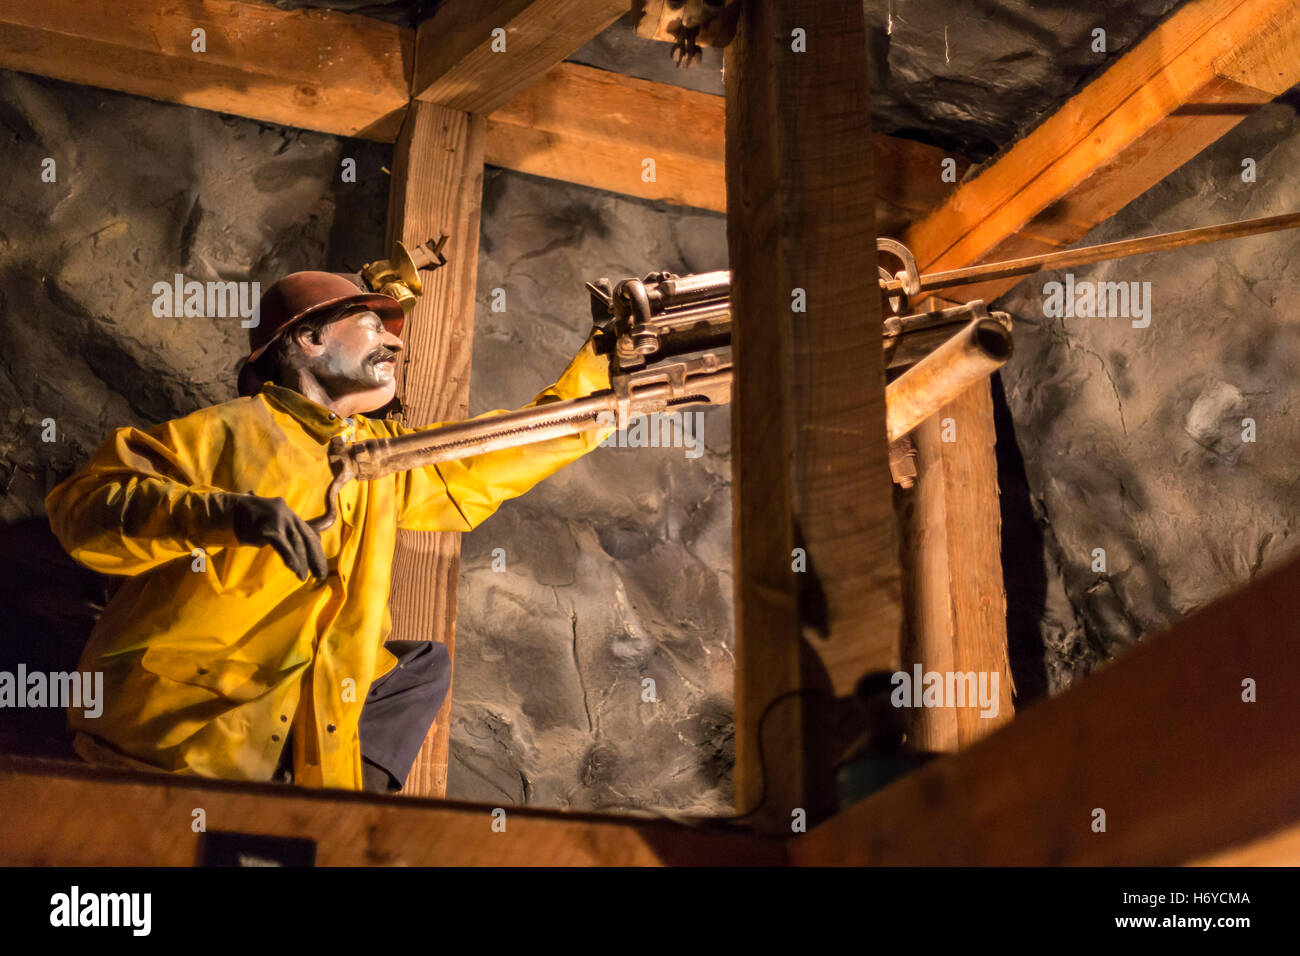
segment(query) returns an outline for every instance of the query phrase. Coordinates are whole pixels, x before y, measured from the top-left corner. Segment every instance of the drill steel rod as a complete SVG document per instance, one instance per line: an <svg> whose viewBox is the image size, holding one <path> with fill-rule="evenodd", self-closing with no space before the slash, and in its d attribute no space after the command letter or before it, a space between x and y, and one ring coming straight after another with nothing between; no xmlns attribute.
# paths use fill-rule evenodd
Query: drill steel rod
<svg viewBox="0 0 1300 956"><path fill-rule="evenodd" d="M329 457L334 477L326 492L326 512L308 523L319 533L329 528L337 518L337 492L352 479L367 480L444 461L460 459L495 450L525 445L615 425L618 413L618 399L611 390L583 398L550 403L421 430L393 438L351 442L336 436L329 445ZM653 382L637 386L631 393L630 412L635 418L688 405L728 403L732 380L730 362L722 362L700 374L687 375L679 383Z"/></svg>
<svg viewBox="0 0 1300 956"><path fill-rule="evenodd" d="M1254 235L1300 227L1300 212L1283 215L1234 222L1084 247L1017 259L928 274L920 276L920 289L922 293L963 285L1027 275L1044 271ZM902 290L903 284L899 279L881 281L882 290L893 295Z"/></svg>
<svg viewBox="0 0 1300 956"><path fill-rule="evenodd" d="M584 398L562 401L440 426L393 438L350 443L341 437L331 440L329 455L335 476L326 493L326 512L308 523L320 534L336 521L338 491L350 480L371 480L400 471L613 426L619 402L611 390ZM886 429L890 442L907 433L978 380L1005 364L1012 351L1010 332L997 321L976 318L935 351L886 387ZM723 359L707 370L675 384L653 382L632 389L630 415L636 417L702 404L719 405L729 403L733 376L729 359Z"/></svg>

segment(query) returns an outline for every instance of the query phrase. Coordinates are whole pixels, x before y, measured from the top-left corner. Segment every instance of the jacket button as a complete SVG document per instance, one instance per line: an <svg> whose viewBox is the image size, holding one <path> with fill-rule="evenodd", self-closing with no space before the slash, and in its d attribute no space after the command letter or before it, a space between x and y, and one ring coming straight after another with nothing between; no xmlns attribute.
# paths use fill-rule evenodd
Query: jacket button
<svg viewBox="0 0 1300 956"><path fill-rule="evenodd" d="M336 726L332 723L327 726L327 731L330 733L334 733L336 730Z"/></svg>
<svg viewBox="0 0 1300 956"><path fill-rule="evenodd" d="M209 673L209 671L207 668L199 667L197 673L200 675L205 675Z"/></svg>
<svg viewBox="0 0 1300 956"><path fill-rule="evenodd" d="M280 739L279 735L272 735L271 739L272 739L273 742L278 742Z"/></svg>
<svg viewBox="0 0 1300 956"><path fill-rule="evenodd" d="M288 720L287 716L282 714L280 718L282 722L287 722Z"/></svg>

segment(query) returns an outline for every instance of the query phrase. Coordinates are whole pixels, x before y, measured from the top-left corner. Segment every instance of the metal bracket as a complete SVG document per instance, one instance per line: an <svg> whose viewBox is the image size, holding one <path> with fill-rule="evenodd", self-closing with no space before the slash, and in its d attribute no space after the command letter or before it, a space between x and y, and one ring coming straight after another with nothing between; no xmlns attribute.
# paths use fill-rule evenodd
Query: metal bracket
<svg viewBox="0 0 1300 956"><path fill-rule="evenodd" d="M672 43L672 56L677 67L690 66L700 59L703 47L725 47L734 39L739 18L741 0L632 0L631 13L636 34L645 38Z"/></svg>
<svg viewBox="0 0 1300 956"><path fill-rule="evenodd" d="M876 242L877 253L883 252L892 255L902 263L904 270L892 274L883 267L878 266L879 277L887 282L893 279L902 285L901 293L889 296L887 300L893 315L902 315L908 305L908 298L919 295L921 291L920 275L914 256L904 244L896 240L887 238L878 238Z"/></svg>

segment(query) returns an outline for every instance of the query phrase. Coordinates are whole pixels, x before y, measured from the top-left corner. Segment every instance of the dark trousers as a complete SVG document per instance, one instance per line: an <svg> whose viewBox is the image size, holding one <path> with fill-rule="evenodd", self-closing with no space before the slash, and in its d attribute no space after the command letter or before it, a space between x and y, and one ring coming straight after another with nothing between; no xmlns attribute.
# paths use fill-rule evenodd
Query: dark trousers
<svg viewBox="0 0 1300 956"><path fill-rule="evenodd" d="M371 685L359 721L365 790L381 792L400 790L447 694L451 678L451 663L445 644L429 641L389 641L384 646L399 659L396 667ZM289 734L275 776L276 780L292 781L292 738Z"/></svg>

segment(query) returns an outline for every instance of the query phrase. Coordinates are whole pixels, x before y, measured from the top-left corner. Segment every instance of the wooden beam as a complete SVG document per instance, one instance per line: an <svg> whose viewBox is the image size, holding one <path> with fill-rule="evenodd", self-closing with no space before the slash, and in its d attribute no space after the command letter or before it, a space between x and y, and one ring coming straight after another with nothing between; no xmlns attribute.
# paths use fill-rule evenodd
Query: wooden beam
<svg viewBox="0 0 1300 956"><path fill-rule="evenodd" d="M491 113L629 11L627 0L448 0L417 30L417 47L412 94L416 98L475 113Z"/></svg>
<svg viewBox="0 0 1300 956"><path fill-rule="evenodd" d="M909 743L915 750L954 751L969 746L1014 718L1013 683L1007 652L1006 602L1001 563L1001 532L991 388L988 380L964 393L910 434L918 455L916 485L906 493L904 591L910 627L904 669L920 664L923 672L975 674L997 679L997 711L984 717L979 706L910 709Z"/></svg>
<svg viewBox="0 0 1300 956"><path fill-rule="evenodd" d="M635 196L725 212L725 100L721 97L570 63L557 65L489 116L484 161L496 166ZM654 180L645 180L645 159L654 160Z"/></svg>
<svg viewBox="0 0 1300 956"><path fill-rule="evenodd" d="M793 864L1022 865L1175 865L1196 861L1244 859L1276 862L1295 853L1294 829L1300 824L1300 750L1295 745L1300 676L1300 558L1201 610L1055 698L1038 703L1006 727L966 751L937 760L791 843ZM1255 682L1257 701L1243 701L1245 681ZM1094 830L1098 809L1105 811L1105 832Z"/></svg>
<svg viewBox="0 0 1300 956"><path fill-rule="evenodd" d="M405 407L406 424L414 426L467 418L483 174L483 118L434 104L415 102L395 148L389 215L390 239L401 238L410 248L445 231L450 237L444 250L449 264L430 275L404 332L407 356L401 368L398 393ZM459 577L460 536L456 534L399 531L390 603L394 640L435 640L445 643L454 663L456 602ZM451 697L450 690L402 792L417 796L442 796L446 793Z"/></svg>
<svg viewBox="0 0 1300 956"><path fill-rule="evenodd" d="M366 18L327 11L283 11L265 4L227 0L197 0L183 15L147 0L123 0L138 16L103 15L73 0L55 0L39 6L0 0L0 66L75 82L299 128L391 142L396 138L407 103L405 74L413 58L415 32ZM492 165L634 196L725 212L724 99L720 97L568 63L534 75L489 117L484 159ZM948 196L953 189L935 174L946 154L921 143L880 135L873 138L877 170L877 218L882 234L897 235ZM207 53L193 53L191 32L198 25L207 31ZM656 159L655 181L643 180L643 159ZM968 163L958 158L958 178Z"/></svg>
<svg viewBox="0 0 1300 956"><path fill-rule="evenodd" d="M539 866L780 865L785 861L782 843L745 834L722 834L655 820L505 807L504 830L494 829L493 806L314 791L280 785L236 783L103 770L79 765L6 756L0 758L0 864L11 866L189 866L197 864L204 835L193 830L195 808L203 808L205 829L314 840L317 866L399 865L422 866Z"/></svg>
<svg viewBox="0 0 1300 956"><path fill-rule="evenodd" d="M1300 822L1255 840L1191 861L1188 866L1231 866L1235 867L1254 866L1300 866Z"/></svg>
<svg viewBox="0 0 1300 956"><path fill-rule="evenodd" d="M762 803L762 823L787 828L797 807L815 821L834 809L825 728L817 726L819 696L777 697L801 688L845 696L866 673L898 669L902 617L885 425L880 302L875 271L862 267L862 251L874 247L874 197L865 27L860 0L756 0L745 5L737 38L726 50L728 233L733 284L733 342L737 373L732 411L736 629L736 801L743 813ZM808 53L793 52L788 38L795 25L806 30ZM806 571L795 571L796 547L806 553ZM792 311L801 294L807 311Z"/></svg>
<svg viewBox="0 0 1300 956"><path fill-rule="evenodd" d="M725 98L571 63L561 63L489 116L484 160L492 165L628 195L725 212ZM875 185L877 228L881 235L901 235L905 227L942 202L955 188L939 178L945 152L918 142L878 134L871 136L876 170ZM644 160L655 160L654 180L646 181ZM966 161L957 159L957 178L965 172Z"/></svg>
<svg viewBox="0 0 1300 956"><path fill-rule="evenodd" d="M906 238L923 270L947 269L1044 252L1070 245L1233 128L1255 109L1300 82L1300 0L1191 0L1056 112L912 228ZM1009 279L964 288L962 296L992 301L1021 280Z"/></svg>
<svg viewBox="0 0 1300 956"><path fill-rule="evenodd" d="M414 32L364 17L323 10L283 11L266 3L235 0L190 0L183 4L160 4L155 0L119 0L89 4L79 0L0 0L0 67L246 117L282 125L392 142L407 104ZM204 51L196 52L194 30L204 30Z"/></svg>

